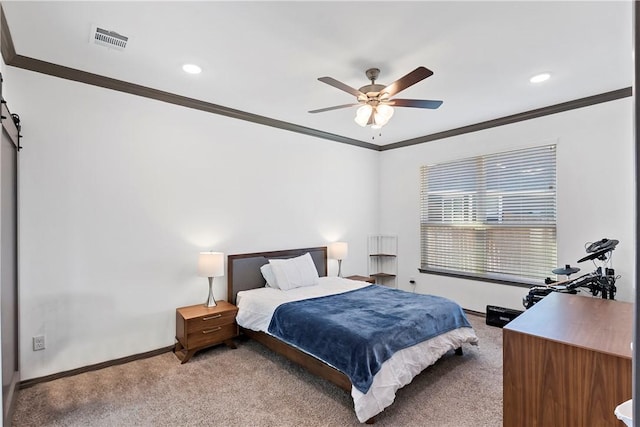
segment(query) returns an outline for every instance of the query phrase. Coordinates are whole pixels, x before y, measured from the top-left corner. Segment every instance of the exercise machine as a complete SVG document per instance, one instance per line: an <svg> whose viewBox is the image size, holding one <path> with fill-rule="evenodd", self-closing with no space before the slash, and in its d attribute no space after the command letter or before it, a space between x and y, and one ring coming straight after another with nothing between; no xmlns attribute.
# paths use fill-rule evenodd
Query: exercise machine
<svg viewBox="0 0 640 427"><path fill-rule="evenodd" d="M585 248L587 255L576 262L592 261L596 267L594 271L572 279L570 276L580 271L580 268L572 267L568 264L552 270L552 274L568 276L566 280L556 281L546 277L544 286L535 286L529 289L528 293L523 299L523 306L528 309L552 292L576 294L583 288L595 296L599 295L604 299L615 299L616 288L615 283L620 276L616 276L612 264L612 254L619 241L614 239L604 238L595 242L587 243Z"/></svg>

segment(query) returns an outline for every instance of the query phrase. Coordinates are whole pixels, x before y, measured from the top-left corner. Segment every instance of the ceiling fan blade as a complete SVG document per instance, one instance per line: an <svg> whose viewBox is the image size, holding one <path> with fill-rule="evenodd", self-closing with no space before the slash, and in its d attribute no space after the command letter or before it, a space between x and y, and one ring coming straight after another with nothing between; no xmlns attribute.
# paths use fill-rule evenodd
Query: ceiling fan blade
<svg viewBox="0 0 640 427"><path fill-rule="evenodd" d="M442 105L443 101L435 100L428 100L406 99L394 99L387 102L388 104L397 107L411 107L416 108L437 109Z"/></svg>
<svg viewBox="0 0 640 427"><path fill-rule="evenodd" d="M358 90L347 85L333 78L329 77L319 77L318 80L332 86L351 94L357 97L366 97L366 95Z"/></svg>
<svg viewBox="0 0 640 427"><path fill-rule="evenodd" d="M352 104L347 104L330 107L319 109L308 111L310 113L318 113L328 111L350 107L359 105L361 104L355 103L350 103Z"/></svg>
<svg viewBox="0 0 640 427"><path fill-rule="evenodd" d="M397 80L383 89L379 94L386 94L390 97L426 78L434 74L432 71L424 67L420 66L411 72Z"/></svg>

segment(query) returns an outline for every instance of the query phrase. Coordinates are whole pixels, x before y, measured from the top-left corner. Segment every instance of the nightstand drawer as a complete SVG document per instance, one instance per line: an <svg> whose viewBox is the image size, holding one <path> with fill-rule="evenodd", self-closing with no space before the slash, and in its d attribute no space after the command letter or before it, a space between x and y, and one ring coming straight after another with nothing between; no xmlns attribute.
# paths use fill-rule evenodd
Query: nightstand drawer
<svg viewBox="0 0 640 427"><path fill-rule="evenodd" d="M235 320L236 312L235 310L231 311L227 311L220 313L214 313L191 319L188 319L186 329L188 334L209 330L218 327L226 325L233 324Z"/></svg>
<svg viewBox="0 0 640 427"><path fill-rule="evenodd" d="M233 338L237 336L237 327L232 318L231 322L220 326L213 326L189 333L187 337L187 347L192 348L217 342L221 342Z"/></svg>

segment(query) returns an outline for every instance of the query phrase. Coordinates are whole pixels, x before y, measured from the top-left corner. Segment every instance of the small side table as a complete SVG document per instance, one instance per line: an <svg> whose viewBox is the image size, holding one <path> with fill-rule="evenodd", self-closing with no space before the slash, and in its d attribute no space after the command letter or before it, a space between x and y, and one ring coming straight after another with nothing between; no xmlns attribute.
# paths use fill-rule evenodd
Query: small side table
<svg viewBox="0 0 640 427"><path fill-rule="evenodd" d="M236 306L225 301L217 301L217 305L213 307L207 307L203 304L176 308L176 344L174 352L182 364L186 363L197 351L216 344L224 343L231 348L236 348L233 338L237 337L239 333L235 320L238 309Z"/></svg>
<svg viewBox="0 0 640 427"><path fill-rule="evenodd" d="M373 284L375 284L375 278L369 276L353 275L352 276L348 276L345 278L352 280L362 281L367 282Z"/></svg>

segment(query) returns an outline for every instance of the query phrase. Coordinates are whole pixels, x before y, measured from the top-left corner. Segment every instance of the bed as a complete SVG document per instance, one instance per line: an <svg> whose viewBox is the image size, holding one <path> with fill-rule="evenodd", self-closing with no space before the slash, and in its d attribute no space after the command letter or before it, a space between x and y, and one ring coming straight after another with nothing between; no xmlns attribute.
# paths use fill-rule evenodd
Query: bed
<svg viewBox="0 0 640 427"><path fill-rule="evenodd" d="M450 351L462 355L462 344L476 344L478 339L459 306L445 298L412 294L362 282L327 276L327 247L314 247L288 250L232 255L228 255L228 300L239 306L238 323L244 334L350 393L354 401L354 409L359 422L369 422L394 401L396 391L410 382L418 374ZM369 359L370 349L362 349L360 344L353 344L354 348L345 347L351 343L343 331L331 339L322 341L321 348L307 347L322 337L326 330L315 333L307 331L328 323L332 313L365 322L371 310L362 307L367 298L378 299L388 298L388 291L404 299L396 305L411 305L414 300L427 297L448 304L446 313L440 308L424 315L435 319L433 323L446 323L444 332L423 331L425 339L416 337L395 326L392 335L405 336L405 341L394 346L381 346L392 350L382 358L375 354ZM278 266L284 259L289 263L303 258L314 267L319 278L317 284L286 290L273 289L267 285L261 269L268 265ZM309 322L310 312L298 313L301 309L322 312L322 322ZM304 316L305 325L301 320L291 320L280 316L296 314ZM335 309L329 315L319 304L328 304ZM398 324L407 324L404 320L405 313L400 317L394 313L389 319L401 319ZM330 358L332 354L346 356L336 360ZM329 349L335 343L342 351ZM371 336L387 335L377 332ZM291 329L291 324L302 325ZM347 308L340 308L343 301ZM367 366L360 363L366 359ZM295 341L300 339L314 342ZM329 330L338 328L326 326Z"/></svg>

